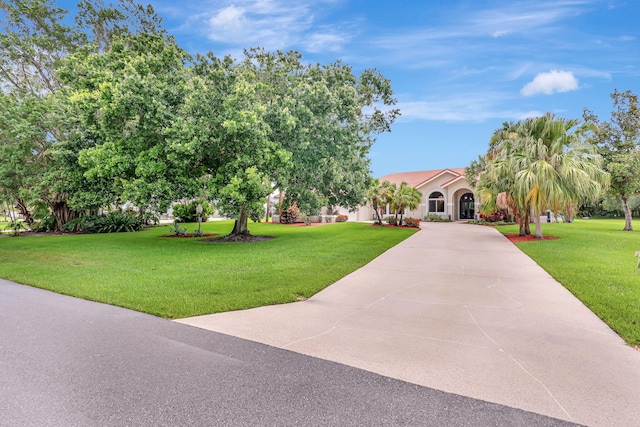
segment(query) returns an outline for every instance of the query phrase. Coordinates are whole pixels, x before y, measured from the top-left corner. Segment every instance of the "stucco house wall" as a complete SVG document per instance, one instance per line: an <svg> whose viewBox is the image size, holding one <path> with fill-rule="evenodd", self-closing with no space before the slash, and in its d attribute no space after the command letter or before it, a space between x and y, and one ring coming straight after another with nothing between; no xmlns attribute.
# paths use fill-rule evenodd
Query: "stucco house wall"
<svg viewBox="0 0 640 427"><path fill-rule="evenodd" d="M471 219L475 218L475 208L473 192L464 174L464 168L455 168L451 169L444 169L390 174L379 178L379 182L388 181L399 186L403 181L416 188L422 193L421 201L417 209L405 212L405 216L423 219L429 214L436 214L442 217L457 220ZM374 220L374 213L370 204L362 207L356 212L349 215L349 219L355 221Z"/></svg>

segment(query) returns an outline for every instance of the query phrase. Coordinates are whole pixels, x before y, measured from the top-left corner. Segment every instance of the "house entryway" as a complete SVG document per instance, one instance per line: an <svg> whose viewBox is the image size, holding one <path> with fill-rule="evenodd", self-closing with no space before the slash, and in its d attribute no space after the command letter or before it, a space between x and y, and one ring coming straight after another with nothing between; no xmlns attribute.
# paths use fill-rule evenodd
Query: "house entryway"
<svg viewBox="0 0 640 427"><path fill-rule="evenodd" d="M460 201L460 220L467 220L474 219L475 215L474 204L474 197L473 193L466 193L461 196Z"/></svg>

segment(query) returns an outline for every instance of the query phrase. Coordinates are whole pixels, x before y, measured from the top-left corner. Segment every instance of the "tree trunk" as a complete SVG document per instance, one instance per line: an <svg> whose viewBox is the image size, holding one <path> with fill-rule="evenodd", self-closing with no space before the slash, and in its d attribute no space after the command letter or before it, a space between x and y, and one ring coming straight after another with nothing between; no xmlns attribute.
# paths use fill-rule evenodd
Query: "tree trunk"
<svg viewBox="0 0 640 427"><path fill-rule="evenodd" d="M265 223L267 223L269 222L271 206L271 195L268 195L267 198L266 208Z"/></svg>
<svg viewBox="0 0 640 427"><path fill-rule="evenodd" d="M34 221L28 208L26 204L23 199L19 198L18 197L17 202L15 208L19 211L22 216L25 223L30 226L32 225Z"/></svg>
<svg viewBox="0 0 640 427"><path fill-rule="evenodd" d="M531 235L530 224L530 215L528 211L525 211L524 220L524 231L525 235Z"/></svg>
<svg viewBox="0 0 640 427"><path fill-rule="evenodd" d="M245 206L242 206L238 217L235 221L233 230L230 234L225 237L239 240L245 237L251 236L248 228L248 213Z"/></svg>
<svg viewBox="0 0 640 427"><path fill-rule="evenodd" d="M62 194L58 194L53 198L47 198L43 197L43 200L48 203L54 216L56 220L55 231L62 231L63 226L70 221L74 219L78 216L76 211L70 208L67 203L66 195Z"/></svg>
<svg viewBox="0 0 640 427"><path fill-rule="evenodd" d="M622 201L622 206L624 214L625 220L625 225L623 231L633 231L632 222L632 213L629 207L628 202L628 198L626 197L621 197Z"/></svg>
<svg viewBox="0 0 640 427"><path fill-rule="evenodd" d="M532 212L532 215L534 215L534 219L535 229L535 233L534 237L537 239L543 239L542 229L541 226L540 213L536 212Z"/></svg>
<svg viewBox="0 0 640 427"><path fill-rule="evenodd" d="M513 210L512 211L512 216L515 217L517 223L519 227L519 236L524 236L525 234L524 220L522 215L519 210L515 209Z"/></svg>
<svg viewBox="0 0 640 427"><path fill-rule="evenodd" d="M381 216L379 212L378 202L376 197L375 196L372 200L372 206L376 216L376 223L380 226L382 226L382 220Z"/></svg>
<svg viewBox="0 0 640 427"><path fill-rule="evenodd" d="M568 223L572 223L574 222L575 214L577 209L577 205L570 204L567 208L567 221Z"/></svg>

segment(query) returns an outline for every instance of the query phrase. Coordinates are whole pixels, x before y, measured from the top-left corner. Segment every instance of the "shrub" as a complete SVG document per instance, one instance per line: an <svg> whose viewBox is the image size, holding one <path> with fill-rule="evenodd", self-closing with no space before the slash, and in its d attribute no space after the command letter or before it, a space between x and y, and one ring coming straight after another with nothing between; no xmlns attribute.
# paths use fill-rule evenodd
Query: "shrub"
<svg viewBox="0 0 640 427"><path fill-rule="evenodd" d="M300 213L299 219L303 221L306 224L304 225L309 225L312 223L313 217L303 213L301 215Z"/></svg>
<svg viewBox="0 0 640 427"><path fill-rule="evenodd" d="M348 220L348 216L346 215L337 215L335 221L338 222L347 222Z"/></svg>
<svg viewBox="0 0 640 427"><path fill-rule="evenodd" d="M25 231L29 229L27 225L23 220L19 219L12 219L5 228L5 230L10 231L9 235L14 236L19 236L21 231Z"/></svg>
<svg viewBox="0 0 640 427"><path fill-rule="evenodd" d="M480 225L499 226L506 225L510 225L517 224L513 222L501 221L496 221L492 222L481 220L469 220L468 223L471 224Z"/></svg>
<svg viewBox="0 0 640 427"><path fill-rule="evenodd" d="M173 226L166 226L169 228L170 232L171 235L180 236L185 236L186 234L186 227L180 227L178 221L174 221L172 225Z"/></svg>
<svg viewBox="0 0 640 427"><path fill-rule="evenodd" d="M396 225L397 223L396 217L394 216L387 216L389 217L385 217L384 220L386 222L390 225Z"/></svg>
<svg viewBox="0 0 640 427"><path fill-rule="evenodd" d="M440 215L431 213L425 216L424 221L429 222L451 222L451 219L441 217Z"/></svg>
<svg viewBox="0 0 640 427"><path fill-rule="evenodd" d="M117 212L113 212L99 217L97 233L105 233L135 231L142 229L144 224L142 219L138 216L130 215Z"/></svg>
<svg viewBox="0 0 640 427"><path fill-rule="evenodd" d="M36 221L32 226L32 230L35 232L46 232L54 230L56 225L56 217L52 214L48 214Z"/></svg>
<svg viewBox="0 0 640 427"><path fill-rule="evenodd" d="M131 215L118 212L111 212L105 215L98 215L84 216L70 221L63 226L63 231L70 231L95 233L131 232L141 230L144 225L144 220L136 215Z"/></svg>
<svg viewBox="0 0 640 427"><path fill-rule="evenodd" d="M406 218L404 218L404 223L406 226L419 228L420 224L420 220L418 218L414 218L408 217Z"/></svg>
<svg viewBox="0 0 640 427"><path fill-rule="evenodd" d="M202 222L206 222L209 216L210 216L215 212L213 208L210 204L205 201L199 200L194 200L190 202L185 204L177 204L173 206L173 215L176 220L180 222L197 222L198 218L196 211L197 205L200 204L203 209L201 216Z"/></svg>
<svg viewBox="0 0 640 427"><path fill-rule="evenodd" d="M507 210L503 209L494 212L490 214L484 214L480 213L479 218L481 221L492 222L503 222L507 220L508 218L508 214Z"/></svg>

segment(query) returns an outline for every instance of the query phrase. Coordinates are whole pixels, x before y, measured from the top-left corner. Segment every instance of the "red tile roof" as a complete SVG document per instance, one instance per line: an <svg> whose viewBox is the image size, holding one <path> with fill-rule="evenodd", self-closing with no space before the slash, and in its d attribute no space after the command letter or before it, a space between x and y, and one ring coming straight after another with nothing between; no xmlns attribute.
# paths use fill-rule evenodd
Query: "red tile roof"
<svg viewBox="0 0 640 427"><path fill-rule="evenodd" d="M446 182L448 183L459 178L464 177L464 168L446 168L448 169L429 170L425 171L409 172L396 173L383 176L379 180L380 182L387 181L398 185L403 181L413 187L417 187L437 177L448 173L451 175L451 179Z"/></svg>

